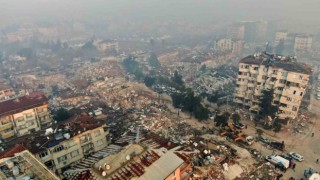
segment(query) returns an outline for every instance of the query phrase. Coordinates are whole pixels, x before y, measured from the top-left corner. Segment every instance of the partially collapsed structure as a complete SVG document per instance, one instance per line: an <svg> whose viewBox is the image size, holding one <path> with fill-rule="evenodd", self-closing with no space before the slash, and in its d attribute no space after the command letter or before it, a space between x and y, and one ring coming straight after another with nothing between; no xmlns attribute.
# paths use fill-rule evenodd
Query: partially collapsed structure
<svg viewBox="0 0 320 180"><path fill-rule="evenodd" d="M259 114L261 110L260 105L264 90L274 90L273 100L273 104L277 106L278 108L277 116L281 119L287 119L285 118L295 119L297 115L301 102L308 86L311 70L309 66L295 62L295 58L263 53L248 56L240 60L236 91L234 101L245 108L250 110L253 113Z"/></svg>

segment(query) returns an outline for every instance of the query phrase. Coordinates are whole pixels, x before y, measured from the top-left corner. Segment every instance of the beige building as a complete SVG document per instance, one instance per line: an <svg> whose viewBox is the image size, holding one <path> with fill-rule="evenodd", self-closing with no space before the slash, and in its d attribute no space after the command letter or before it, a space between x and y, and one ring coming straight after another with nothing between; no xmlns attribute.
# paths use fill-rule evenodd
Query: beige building
<svg viewBox="0 0 320 180"><path fill-rule="evenodd" d="M308 66L294 62L292 62L292 58L288 57L273 57L273 55L262 53L264 54L257 54L248 56L240 60L236 91L234 101L240 105L254 113L260 113L260 97L263 95L261 91L272 89L274 90L274 97L273 102L278 108L277 116L281 119L287 119L285 118L295 119L297 115L302 99L305 94L311 72L311 70Z"/></svg>
<svg viewBox="0 0 320 180"><path fill-rule="evenodd" d="M279 44L281 40L282 41L286 41L288 37L288 33L289 35L288 31L280 31L276 32L275 36L275 40L274 41L275 45Z"/></svg>
<svg viewBox="0 0 320 180"><path fill-rule="evenodd" d="M89 155L102 149L108 145L107 137L109 133L105 128L106 126L104 121L100 121L86 116L78 116L68 120L51 128L18 138L8 144L9 147L15 144L20 144L31 152L44 164L55 173L60 174L66 169L70 167L71 165L79 162L85 157L89 156Z"/></svg>
<svg viewBox="0 0 320 180"><path fill-rule="evenodd" d="M307 35L297 35L296 37L295 35L294 44L294 52L297 53L300 51L307 51L311 50L312 46L312 37Z"/></svg>
<svg viewBox="0 0 320 180"><path fill-rule="evenodd" d="M13 137L17 137L37 131L38 131L43 127L47 126L52 120L50 115L50 111L48 109L48 100L42 92L34 92L34 93L21 97L11 100L5 101L0 103L0 138L4 139L8 139Z"/></svg>
<svg viewBox="0 0 320 180"><path fill-rule="evenodd" d="M244 40L245 36L245 25L242 23L237 23L239 24L235 24L228 27L227 31L227 35L230 39L231 38L237 39Z"/></svg>
<svg viewBox="0 0 320 180"><path fill-rule="evenodd" d="M214 44L214 48L215 50L224 51L231 51L231 53L236 55L240 53L244 45L244 42L241 40L236 40L227 38L223 38L223 39L216 40Z"/></svg>
<svg viewBox="0 0 320 180"><path fill-rule="evenodd" d="M7 100L14 97L15 95L15 94L14 90L10 87L6 85L1 85L0 83L0 102L3 101Z"/></svg>

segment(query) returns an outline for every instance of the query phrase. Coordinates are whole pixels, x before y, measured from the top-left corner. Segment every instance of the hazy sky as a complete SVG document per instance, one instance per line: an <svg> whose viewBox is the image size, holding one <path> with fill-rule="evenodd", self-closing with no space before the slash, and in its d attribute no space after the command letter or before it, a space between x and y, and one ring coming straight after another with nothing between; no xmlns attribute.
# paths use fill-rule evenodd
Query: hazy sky
<svg viewBox="0 0 320 180"><path fill-rule="evenodd" d="M126 24L134 26L133 24L143 25L169 22L176 23L186 22L210 26L215 23L229 23L244 20L257 20L261 19L272 20L283 20L289 28L294 28L298 31L320 31L320 0L0 0L0 28L11 23L25 23L32 22L43 23L76 22L94 24L112 24L116 26L122 26Z"/></svg>

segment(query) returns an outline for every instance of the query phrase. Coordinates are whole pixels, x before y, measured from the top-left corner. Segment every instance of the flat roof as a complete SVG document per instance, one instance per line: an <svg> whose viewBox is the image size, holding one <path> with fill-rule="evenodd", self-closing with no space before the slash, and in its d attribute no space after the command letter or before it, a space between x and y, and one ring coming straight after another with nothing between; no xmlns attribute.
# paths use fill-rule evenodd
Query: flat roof
<svg viewBox="0 0 320 180"><path fill-rule="evenodd" d="M171 174L180 166L184 163L184 161L171 151L169 151L163 155L156 161L148 167L145 169L145 173L137 179L142 180L151 180L149 179L156 180L161 180L165 179Z"/></svg>
<svg viewBox="0 0 320 180"><path fill-rule="evenodd" d="M5 115L17 113L39 106L43 105L48 104L48 100L44 94L43 92L37 91L39 92L34 92L22 97L19 97L15 99L6 101L0 103L0 116Z"/></svg>
<svg viewBox="0 0 320 180"><path fill-rule="evenodd" d="M277 55L262 53L262 54L254 56L255 55L250 55L242 59L241 59L239 63L251 64L260 65L264 65L271 66L276 68L280 68L290 72L295 72L299 73L306 74L310 75L312 71L311 72L311 67L307 65L302 63L294 62L291 59L290 61L290 57L281 56L281 58L277 57L281 55Z"/></svg>
<svg viewBox="0 0 320 180"><path fill-rule="evenodd" d="M11 177L18 179L30 178L31 175L36 179L58 180L59 178L43 164L34 157L28 150L26 150L17 153L12 157L0 159L0 179L8 179ZM23 173L19 170L22 167L24 167ZM15 171L15 167L21 167L16 169L18 169L18 171L14 172ZM11 162L13 167L9 167ZM18 173L15 176L14 173Z"/></svg>

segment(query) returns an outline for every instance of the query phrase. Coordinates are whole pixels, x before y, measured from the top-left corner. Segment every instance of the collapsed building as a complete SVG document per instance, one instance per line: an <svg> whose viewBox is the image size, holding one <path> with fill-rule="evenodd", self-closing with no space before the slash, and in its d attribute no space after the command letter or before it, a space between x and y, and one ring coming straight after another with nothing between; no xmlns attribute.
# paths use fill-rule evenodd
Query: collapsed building
<svg viewBox="0 0 320 180"><path fill-rule="evenodd" d="M311 72L311 68L309 66L295 62L293 58L270 54L264 52L248 56L240 60L239 67L238 78L236 83L237 85L234 102L235 102L247 109L249 109L251 113L259 114L261 110L260 105L261 98L264 90L274 90L273 99L273 104L279 107L278 110L277 115L280 119L284 119L288 118L293 119L297 118L298 111L303 97L306 93L306 89L307 89Z"/></svg>

